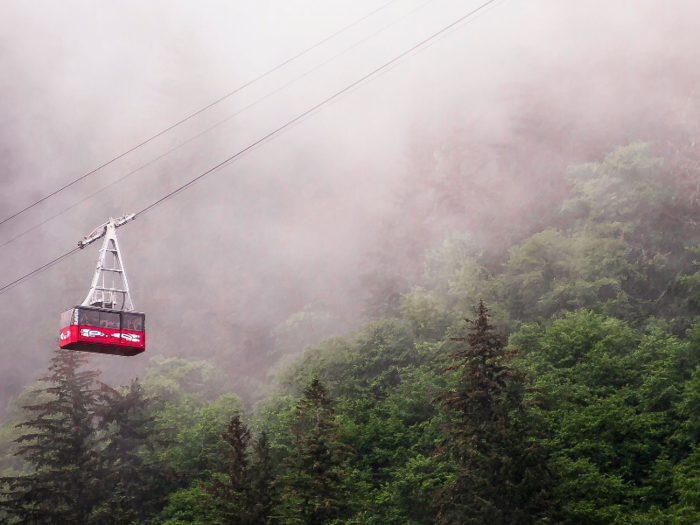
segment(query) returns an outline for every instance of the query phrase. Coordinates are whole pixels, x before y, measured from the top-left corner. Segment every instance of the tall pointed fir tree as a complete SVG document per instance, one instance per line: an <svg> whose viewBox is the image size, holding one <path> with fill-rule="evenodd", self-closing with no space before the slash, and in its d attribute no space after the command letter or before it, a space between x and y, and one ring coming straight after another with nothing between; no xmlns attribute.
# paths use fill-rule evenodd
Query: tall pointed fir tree
<svg viewBox="0 0 700 525"><path fill-rule="evenodd" d="M281 499L281 522L290 524L319 525L342 522L352 517L356 512L356 503L345 463L349 456L348 448L338 442L338 428L334 420L334 412L331 399L324 385L316 375L304 390L296 410L296 419L292 427L292 452L288 458L284 476L282 480L283 492Z"/></svg>
<svg viewBox="0 0 700 525"><path fill-rule="evenodd" d="M99 418L98 428L101 432L100 440L102 447L99 464L105 490L105 500L95 514L100 523L117 525L135 522L143 522L160 510L166 498L162 481L166 467L158 462L148 461L148 449L158 441L159 436L153 424L155 419L150 410L153 399L146 396L143 387L136 378L126 387L115 389L102 383L98 392L99 406L98 412Z"/></svg>
<svg viewBox="0 0 700 525"><path fill-rule="evenodd" d="M33 414L33 418L17 425L28 431L16 440L19 444L17 454L34 468L34 472L25 476L0 478L0 509L8 513L10 523L52 524L67 523L85 525L93 522L91 516L101 497L101 484L98 478L98 459L95 450L96 444L94 418L96 401L94 383L100 372L80 369L87 361L83 355L73 351L57 350L49 368L49 375L41 380L51 384L48 388L38 390L52 395L50 400L40 404L22 407Z"/></svg>
<svg viewBox="0 0 700 525"><path fill-rule="evenodd" d="M226 432L221 435L225 444L221 452L222 460L221 465L213 467L210 483L202 486L212 495L210 500L216 517L216 523L230 525L264 525L268 522L272 506L272 489L273 477L270 460L269 444L264 433L253 442L251 431L242 421L240 413L235 413L228 424ZM250 452L251 444L254 450L251 458Z"/></svg>
<svg viewBox="0 0 700 525"><path fill-rule="evenodd" d="M468 336L452 339L467 344L449 356L454 361L442 373L453 371L460 373L458 387L439 393L436 399L451 420L445 427L448 435L435 454L449 454L455 463L457 472L454 481L434 494L432 504L440 510L436 522L441 524L518 525L544 523L550 511L548 496L551 480L548 469L546 452L537 440L528 412L533 404L526 401L526 394L533 391L527 387L527 375L510 364L518 355L519 350L506 348L506 337L498 333L489 322L488 309L480 301L476 319L467 321L471 326Z"/></svg>
<svg viewBox="0 0 700 525"><path fill-rule="evenodd" d="M266 433L262 432L256 440L253 446L254 461L251 476L251 481L253 489L252 509L255 520L251 523L261 524L276 523L270 518L276 503L276 496L275 477L273 467L269 440Z"/></svg>

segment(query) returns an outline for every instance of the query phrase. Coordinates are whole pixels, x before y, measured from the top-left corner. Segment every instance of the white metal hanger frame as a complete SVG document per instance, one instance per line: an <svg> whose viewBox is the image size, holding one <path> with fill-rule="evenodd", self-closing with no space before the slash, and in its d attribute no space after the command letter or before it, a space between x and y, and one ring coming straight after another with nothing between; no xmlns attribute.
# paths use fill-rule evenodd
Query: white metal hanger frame
<svg viewBox="0 0 700 525"><path fill-rule="evenodd" d="M130 214L115 219L111 218L105 223L97 228L77 244L81 249L90 244L104 237L92 281L90 291L81 306L88 306L99 307L123 311L133 311L134 307L130 295L127 277L116 233L116 229L135 218L135 214Z"/></svg>

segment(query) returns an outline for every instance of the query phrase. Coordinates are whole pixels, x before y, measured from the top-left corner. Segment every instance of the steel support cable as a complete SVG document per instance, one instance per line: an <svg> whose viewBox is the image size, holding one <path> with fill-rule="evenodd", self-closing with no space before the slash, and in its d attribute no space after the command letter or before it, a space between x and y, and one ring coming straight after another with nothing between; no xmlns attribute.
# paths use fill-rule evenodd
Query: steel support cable
<svg viewBox="0 0 700 525"><path fill-rule="evenodd" d="M222 120L150 161L67 207L17 235L0 244L0 249L56 218L131 176L197 139L281 91L336 59L403 20L436 0L429 0L423 4L364 38L356 43L292 80Z"/></svg>
<svg viewBox="0 0 700 525"><path fill-rule="evenodd" d="M50 193L33 203L5 218L0 221L0 226L14 218L31 209L68 188L90 176L156 139L237 93L262 79L332 39L348 30L399 0L391 0L382 6L306 49L283 62L259 76L251 80L225 95L179 121L160 132L154 135L76 179Z"/></svg>
<svg viewBox="0 0 700 525"><path fill-rule="evenodd" d="M473 15L481 11L497 0L488 0L488 1L426 39L422 41L346 87L269 133L213 167L184 184L135 214L137 218L142 215L192 186L207 176L248 153L263 143L280 134L349 92L380 74L405 57L424 47L430 42L436 39Z"/></svg>
<svg viewBox="0 0 700 525"><path fill-rule="evenodd" d="M454 29L462 23L476 14L482 12L491 4L501 5L504 1L489 0L478 7L396 57L305 112L269 133L260 139L159 199L143 209L136 213L136 218L147 213L164 202L195 185L209 175L222 169L227 165L298 124L313 114L348 94L355 89L386 73L404 59L425 49L441 40ZM65 254L0 288L0 295L21 283L33 277L44 270L80 251L78 247Z"/></svg>
<svg viewBox="0 0 700 525"><path fill-rule="evenodd" d="M9 290L15 286L25 281L63 260L71 256L80 250L80 248L74 248L74 249L62 255L48 263L19 278L12 282L0 288L0 294L1 294Z"/></svg>

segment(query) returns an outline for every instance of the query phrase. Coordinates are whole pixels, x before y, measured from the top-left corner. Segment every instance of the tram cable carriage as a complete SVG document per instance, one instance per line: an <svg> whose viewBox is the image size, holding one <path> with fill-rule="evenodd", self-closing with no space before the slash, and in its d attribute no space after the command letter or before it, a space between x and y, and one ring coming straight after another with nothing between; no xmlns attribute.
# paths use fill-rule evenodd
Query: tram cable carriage
<svg viewBox="0 0 700 525"><path fill-rule="evenodd" d="M116 235L116 229L134 219L136 215L132 214L115 219L111 219L77 244L81 249L103 237L104 239L89 292L83 303L63 312L61 316L59 343L61 348L80 351L123 356L132 356L145 352L145 314L135 311L130 296L127 278Z"/></svg>

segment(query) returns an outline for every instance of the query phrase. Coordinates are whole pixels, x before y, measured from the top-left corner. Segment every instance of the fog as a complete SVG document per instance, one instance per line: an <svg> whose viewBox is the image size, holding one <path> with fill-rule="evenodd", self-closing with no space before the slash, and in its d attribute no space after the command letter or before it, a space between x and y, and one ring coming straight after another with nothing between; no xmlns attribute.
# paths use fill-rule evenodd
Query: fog
<svg viewBox="0 0 700 525"><path fill-rule="evenodd" d="M359 325L369 292L366 275L400 276L408 286L419 282L424 250L439 243L448 229L472 229L496 253L522 232L519 219L524 214L550 219L567 190L562 174L569 163L595 159L616 144L670 137L689 145L697 136L698 7L693 2L509 0L498 2L453 32L123 228L118 231L136 308L147 313L149 350L136 358L93 357L108 381L120 382L142 373L148 358L156 354L213 360L235 380L242 395L266 379L273 328L308 304L324 300L344 331ZM261 2L122 2L107 5L90 2L3 2L0 6L0 220L88 172L388 3L375 0L330 2L269 0ZM138 211L308 110L482 4L463 0L397 0L346 31L155 140L0 227L0 245L71 206L75 206L0 249L0 287L72 249L78 240L112 216ZM43 372L56 345L59 312L81 302L88 290L98 248L95 244L1 295L0 405ZM84 198L184 143L182 147L80 204ZM238 112L217 127L185 143Z"/></svg>

